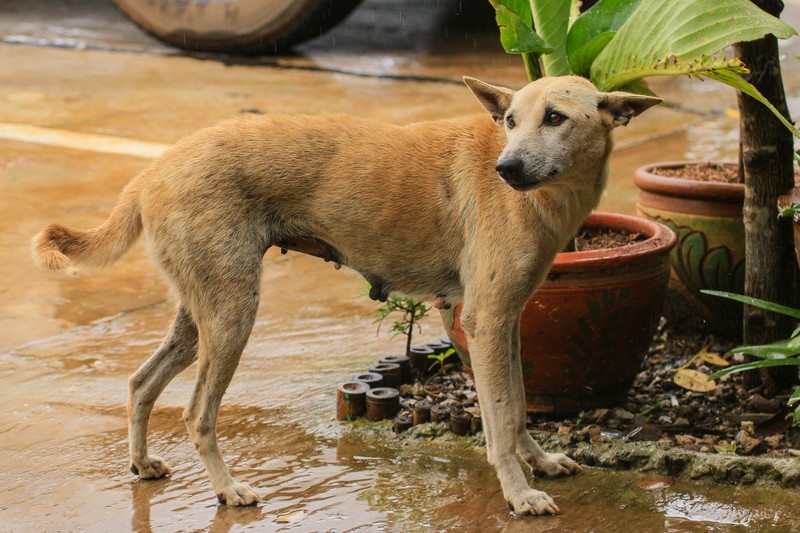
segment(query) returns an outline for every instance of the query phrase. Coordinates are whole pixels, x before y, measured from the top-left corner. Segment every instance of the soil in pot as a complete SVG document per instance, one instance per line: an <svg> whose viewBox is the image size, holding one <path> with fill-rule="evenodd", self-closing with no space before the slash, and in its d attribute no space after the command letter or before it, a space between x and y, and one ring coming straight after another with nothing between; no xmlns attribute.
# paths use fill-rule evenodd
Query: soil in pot
<svg viewBox="0 0 800 533"><path fill-rule="evenodd" d="M744 196L744 185L738 182L738 164L670 162L652 164L636 169L634 181L640 191L636 209L639 216L666 224L677 234L678 242L670 255L672 277L665 307L665 315L671 323L692 330L704 330L735 339L741 335L742 307L723 299L709 297L699 292L704 289L742 293L744 289L745 263L745 242L742 215Z"/></svg>

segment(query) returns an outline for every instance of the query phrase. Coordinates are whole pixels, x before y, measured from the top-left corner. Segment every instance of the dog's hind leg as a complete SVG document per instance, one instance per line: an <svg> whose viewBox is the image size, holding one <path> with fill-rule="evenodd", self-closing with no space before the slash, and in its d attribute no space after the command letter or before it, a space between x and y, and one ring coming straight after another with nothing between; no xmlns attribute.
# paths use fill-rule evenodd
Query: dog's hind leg
<svg viewBox="0 0 800 533"><path fill-rule="evenodd" d="M232 506L251 505L259 501L259 496L246 484L236 482L232 477L219 450L216 433L218 413L222 398L233 376L253 326L258 305L260 262L260 257L249 273L241 267L222 280L217 280L215 287L206 287L206 294L198 295L203 303L201 309L193 313L198 327L199 339L197 379L193 394L183 416L190 435L207 470L212 486L220 502ZM240 266L251 266L248 258L235 257L230 260L242 259L234 263Z"/></svg>
<svg viewBox="0 0 800 533"><path fill-rule="evenodd" d="M129 397L127 406L131 465L132 472L144 479L152 479L164 477L170 473L170 469L159 456L148 455L147 438L149 418L156 399L171 380L195 360L197 348L197 328L184 306L180 304L175 318L165 339L156 351L129 379Z"/></svg>

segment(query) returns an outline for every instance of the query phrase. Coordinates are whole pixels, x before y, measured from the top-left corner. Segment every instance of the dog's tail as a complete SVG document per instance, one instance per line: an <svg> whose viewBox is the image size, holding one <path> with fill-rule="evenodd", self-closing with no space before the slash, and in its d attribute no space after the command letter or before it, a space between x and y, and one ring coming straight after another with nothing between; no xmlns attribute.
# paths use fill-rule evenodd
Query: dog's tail
<svg viewBox="0 0 800 533"><path fill-rule="evenodd" d="M62 270L68 268L70 264L86 266L101 266L110 264L120 257L136 240L142 232L141 212L137 190L130 183L123 191L116 205L108 219L98 227L87 230L79 230L52 223L32 239L32 251L34 262L43 267L54 270Z"/></svg>

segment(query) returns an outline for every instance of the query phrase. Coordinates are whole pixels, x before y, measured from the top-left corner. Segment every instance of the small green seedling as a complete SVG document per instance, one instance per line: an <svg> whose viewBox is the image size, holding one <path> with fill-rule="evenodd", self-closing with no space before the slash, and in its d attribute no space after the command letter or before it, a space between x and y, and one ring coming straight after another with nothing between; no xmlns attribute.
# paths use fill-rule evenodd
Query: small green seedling
<svg viewBox="0 0 800 533"><path fill-rule="evenodd" d="M439 374L443 375L447 371L445 370L453 365L451 364L445 364L445 362L451 355L455 354L455 350L451 348L439 354L433 354L427 355L428 359L432 359L433 361L428 370L431 371L439 364Z"/></svg>

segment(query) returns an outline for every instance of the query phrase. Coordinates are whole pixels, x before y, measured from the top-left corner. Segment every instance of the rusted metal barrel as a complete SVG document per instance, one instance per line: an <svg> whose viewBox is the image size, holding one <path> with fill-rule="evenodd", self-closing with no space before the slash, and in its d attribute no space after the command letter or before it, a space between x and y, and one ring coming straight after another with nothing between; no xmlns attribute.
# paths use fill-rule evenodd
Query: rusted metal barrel
<svg viewBox="0 0 800 533"><path fill-rule="evenodd" d="M391 363L379 363L368 368L369 372L379 374L383 377L382 386L387 387L398 388L401 383L401 369L399 364Z"/></svg>
<svg viewBox="0 0 800 533"><path fill-rule="evenodd" d="M381 374L370 372L366 372L357 374L350 380L353 381L362 382L368 384L370 388L374 388L383 386L383 377Z"/></svg>
<svg viewBox="0 0 800 533"><path fill-rule="evenodd" d="M397 389L388 387L378 387L369 390L366 394L366 418L370 421L377 421L392 418L400 411L399 393Z"/></svg>
<svg viewBox="0 0 800 533"><path fill-rule="evenodd" d="M379 359L379 363L383 363L398 364L400 367L400 378L401 384L406 384L411 383L412 379L411 365L409 357L403 356L386 356Z"/></svg>
<svg viewBox="0 0 800 533"><path fill-rule="evenodd" d="M341 382L337 387L337 420L352 421L364 416L366 409L366 392L371 389L367 383L354 381Z"/></svg>
<svg viewBox="0 0 800 533"><path fill-rule="evenodd" d="M445 352L452 347L452 344L448 342L447 343L441 341L428 343L422 345L432 350L434 354L440 354Z"/></svg>
<svg viewBox="0 0 800 533"><path fill-rule="evenodd" d="M471 425L470 432L474 435L481 431L482 431L482 419L480 415L473 415L471 421Z"/></svg>
<svg viewBox="0 0 800 533"><path fill-rule="evenodd" d="M433 361L427 357L434 354L433 350L424 345L422 346L416 346L411 348L409 354L411 368L413 377L422 381L430 374L429 369Z"/></svg>
<svg viewBox="0 0 800 533"><path fill-rule="evenodd" d="M451 411L449 425L451 432L463 436L469 434L471 430L472 415L468 412L461 410L457 410L452 412Z"/></svg>
<svg viewBox="0 0 800 533"><path fill-rule="evenodd" d="M411 418L403 415L399 415L395 417L393 425L393 431L396 433L401 433L411 428L413 424Z"/></svg>
<svg viewBox="0 0 800 533"><path fill-rule="evenodd" d="M431 408L430 415L431 422L442 422L447 423L449 420L451 411L451 407L439 404L440 405L435 405Z"/></svg>
<svg viewBox="0 0 800 533"><path fill-rule="evenodd" d="M430 422L431 416L431 405L429 401L422 400L415 404L412 417L414 426L424 423Z"/></svg>

